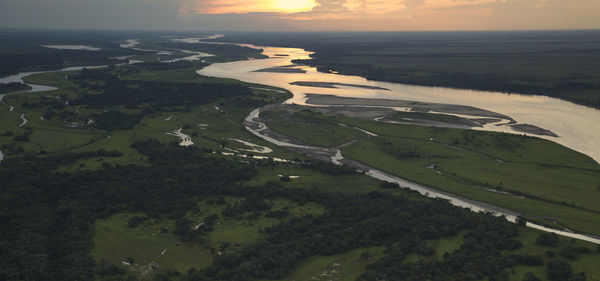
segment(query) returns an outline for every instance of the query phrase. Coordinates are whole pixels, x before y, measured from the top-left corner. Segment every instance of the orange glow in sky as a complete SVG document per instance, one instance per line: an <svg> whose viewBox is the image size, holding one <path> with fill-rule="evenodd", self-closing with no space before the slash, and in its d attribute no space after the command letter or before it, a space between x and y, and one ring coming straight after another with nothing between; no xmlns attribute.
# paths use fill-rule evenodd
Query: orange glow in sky
<svg viewBox="0 0 600 281"><path fill-rule="evenodd" d="M600 0L169 0L179 4L180 15L187 20L194 17L201 20L204 15L229 15L228 20L237 19L231 16L238 15L247 21L240 28L271 29L286 28L310 30L456 30L489 29L498 30L511 29L600 28Z"/></svg>
<svg viewBox="0 0 600 281"><path fill-rule="evenodd" d="M277 13L295 13L312 11L311 10L319 4L314 0L210 0L208 1L184 1L182 8L189 12L205 14L252 13L262 12Z"/></svg>
<svg viewBox="0 0 600 281"><path fill-rule="evenodd" d="M334 31L339 30L354 31L455 30L507 30L600 29L600 0L0 0L0 28L84 28L97 29L184 30L289 31Z"/></svg>
<svg viewBox="0 0 600 281"><path fill-rule="evenodd" d="M313 0L277 0L272 3L272 4L277 10L285 12L300 12L309 11L313 9L318 4Z"/></svg>

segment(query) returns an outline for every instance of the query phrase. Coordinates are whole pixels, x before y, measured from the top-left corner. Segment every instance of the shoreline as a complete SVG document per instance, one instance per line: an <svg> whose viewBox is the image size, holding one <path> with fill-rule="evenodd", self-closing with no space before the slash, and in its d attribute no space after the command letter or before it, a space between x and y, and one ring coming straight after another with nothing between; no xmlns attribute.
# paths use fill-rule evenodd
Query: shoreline
<svg viewBox="0 0 600 281"><path fill-rule="evenodd" d="M290 85L294 85L306 87L325 88L335 89L339 89L338 85L339 86L360 88L362 89L377 90L390 91L390 89L385 88L381 87L364 85L354 84L341 83L335 82L324 82L304 81L297 81L289 83Z"/></svg>
<svg viewBox="0 0 600 281"><path fill-rule="evenodd" d="M523 124L509 116L499 113L471 106L439 103L433 103L403 100L363 98L341 97L333 95L306 94L307 99L306 104L317 106L334 107L360 107L389 108L404 108L409 110L409 112L428 113L437 113L448 114L463 118L469 117L468 120L475 121L472 126L464 124L458 124L421 119L414 119L414 121L382 120L388 122L440 127L467 128L483 127L488 124L494 124L497 126L509 126L514 132L514 134L523 133L538 136L548 136L556 138L560 136L549 130L530 124Z"/></svg>
<svg viewBox="0 0 600 281"><path fill-rule="evenodd" d="M455 86L442 83L437 83L433 82L429 83L423 82L419 82L412 80L376 79L369 78L364 74L351 71L336 70L336 74L351 76L357 76L364 77L367 81L388 83L395 84L400 84L412 86L416 86L438 88L445 88L457 90L465 90L469 91L471 90L489 92L495 92L507 94L513 94L536 97L537 96L546 97L560 100L578 105L600 110L600 105L595 103L572 99L563 96L546 94L542 93L542 91L536 92L526 92L522 91L501 89L492 87ZM296 60L293 62L301 66L315 68L318 73L330 73L330 69L336 68L335 67L323 65L319 63L315 63L315 58Z"/></svg>
<svg viewBox="0 0 600 281"><path fill-rule="evenodd" d="M269 129L260 117L261 110L275 108L281 105L277 104L258 108L248 114L243 123L244 127L251 133L264 140L274 144L305 155L312 158L329 162L338 165L344 164L353 168L369 176L380 180L398 183L402 188L406 188L417 191L424 196L431 198L440 198L448 201L452 205L468 209L474 212L487 211L492 213L497 216L504 216L510 222L515 223L520 213L514 210L500 207L491 204L470 199L461 196L438 190L437 189L404 179L374 168L355 160L344 157L339 149L331 148L325 148L305 145L297 141L282 134ZM600 244L600 237L595 235L550 228L530 222L527 222L526 226L546 232L550 232L563 236L578 239L596 244Z"/></svg>
<svg viewBox="0 0 600 281"><path fill-rule="evenodd" d="M310 92L310 88L288 84L297 81L323 81L375 86L387 88L392 91L371 90L348 87L332 88L313 88L314 93L318 93L348 97L398 99L471 106L490 110L507 115L521 123L539 126L543 130L538 129L525 133L508 126L495 126L501 123L489 123L475 130L494 131L515 134L527 134L553 141L590 157L596 162L600 164L600 154L597 149L600 139L600 131L596 130L597 122L592 122L600 116L600 112L597 108L582 106L571 102L545 95L523 95L498 91L477 90L476 88L459 89L448 87L434 87L370 80L363 76L333 72L316 71L314 67L309 68L301 63L292 63L296 60L309 60L311 52L304 49L290 46L286 47L278 47L260 46L231 42L226 44L241 45L257 49L263 49L263 54L270 56L272 60L238 61L224 64L215 63L197 71L198 74L211 77L230 78L251 83L275 86L289 90L295 96L286 103L306 104L305 94ZM251 71L253 70L274 67L292 66L303 67L309 71L304 74L277 74L277 79L269 79L267 75ZM287 58L274 56L274 54L289 54ZM508 120L505 125L517 124ZM544 130L552 131L543 135Z"/></svg>
<svg viewBox="0 0 600 281"><path fill-rule="evenodd" d="M406 100L386 99L341 97L333 95L309 94L306 95L307 99L306 104L333 106L331 105L354 106L362 106L410 108L414 111L419 112L428 112L432 111L444 113L469 115L475 117L482 117L497 118L512 121L516 121L507 115L471 106L439 103L432 103Z"/></svg>

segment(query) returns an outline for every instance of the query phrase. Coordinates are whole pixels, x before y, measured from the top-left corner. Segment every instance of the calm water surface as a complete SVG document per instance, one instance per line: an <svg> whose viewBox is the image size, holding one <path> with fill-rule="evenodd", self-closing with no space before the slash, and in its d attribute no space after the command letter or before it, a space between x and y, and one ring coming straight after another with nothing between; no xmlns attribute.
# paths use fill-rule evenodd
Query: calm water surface
<svg viewBox="0 0 600 281"><path fill-rule="evenodd" d="M226 63L216 63L198 71L200 75L234 79L284 88L291 91L295 96L286 103L306 104L305 94L327 94L345 97L396 99L449 104L468 105L508 115L521 124L530 124L550 130L560 137L539 136L556 142L583 153L600 162L600 110L544 96L536 96L484 91L464 90L437 87L415 86L383 82L369 81L362 77L318 72L314 67L298 66L291 67L303 70L307 73L289 73L255 72L256 70L293 65L292 59L310 59L310 52L296 48L263 47L246 44L239 44L243 46L261 49L270 59L249 60ZM338 83L368 85L390 89L390 91L365 89L353 87L341 86L336 89L298 86L288 84L296 81L334 82ZM522 134L507 126L497 126L490 124L481 129Z"/></svg>

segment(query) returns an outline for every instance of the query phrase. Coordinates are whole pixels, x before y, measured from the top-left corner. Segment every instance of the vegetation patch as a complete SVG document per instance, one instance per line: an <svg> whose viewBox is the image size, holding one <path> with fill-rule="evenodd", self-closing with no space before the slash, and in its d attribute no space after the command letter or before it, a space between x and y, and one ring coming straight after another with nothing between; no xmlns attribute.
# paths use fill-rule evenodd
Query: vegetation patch
<svg viewBox="0 0 600 281"><path fill-rule="evenodd" d="M307 111L299 111L288 116L283 112L268 112L264 113L261 117L267 118L267 126L286 135L291 136L300 141L309 144L325 147L335 147L343 145L366 136L363 132L352 128L344 127L330 120L316 118L314 113Z"/></svg>

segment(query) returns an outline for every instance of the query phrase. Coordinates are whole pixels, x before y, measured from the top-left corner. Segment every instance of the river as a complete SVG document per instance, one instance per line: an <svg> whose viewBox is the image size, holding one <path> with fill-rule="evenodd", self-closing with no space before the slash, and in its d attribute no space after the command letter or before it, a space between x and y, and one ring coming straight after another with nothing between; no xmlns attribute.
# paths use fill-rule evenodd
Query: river
<svg viewBox="0 0 600 281"><path fill-rule="evenodd" d="M242 81L284 88L292 92L294 96L285 103L306 104L306 94L322 94L346 97L413 100L422 102L467 105L507 115L522 124L532 124L555 132L559 137L539 136L556 142L588 155L598 162L600 157L600 111L595 109L544 96L533 96L484 91L462 90L448 88L415 86L373 81L369 81L361 77L319 72L314 68L294 65L291 60L309 58L310 53L302 49L294 48L262 47L245 44L239 45L261 49L268 59L240 61L227 63L215 63L196 72L201 75L216 77L237 79ZM251 112L243 123L250 132L268 142L307 154L316 158L328 158L335 164L345 164L363 171L373 178L396 183L403 187L411 189L429 197L446 199L453 205L470 209L474 211L487 211L504 216L513 223L519 214L516 212L441 191L406 180L343 157L340 151L336 149L315 147L295 144L276 137L259 118L260 108ZM558 230L527 222L528 227L594 243L600 245L600 238L592 235L574 233L567 230ZM324 88L306 87L289 84L298 81L331 82L342 84L352 84L389 89L372 89L338 85L334 88ZM508 126L499 126L492 124L484 126L484 130L518 133ZM257 71L276 67L277 72L265 72ZM288 71L278 72L283 68L294 68L302 71Z"/></svg>
<svg viewBox="0 0 600 281"><path fill-rule="evenodd" d="M105 66L78 66L74 67L68 67L58 70L42 71L28 72L24 72L0 78L0 83L23 83L28 85L32 89L27 90L4 94L0 94L0 103L4 103L3 98L8 95L27 92L27 93L36 92L50 91L58 89L58 88L51 86L32 84L24 82L23 79L24 77L35 74L62 71L74 71L81 70L85 68L91 69L96 68L107 67ZM25 118L25 114L23 112L20 116L22 123L17 127L22 127L27 124L28 120ZM0 165L5 157L5 154L0 149ZM10 107L9 111L13 111L14 107L11 105L8 106Z"/></svg>
<svg viewBox="0 0 600 281"><path fill-rule="evenodd" d="M469 199L406 180L385 172L376 169L356 161L344 157L339 149L335 149L310 146L291 143L284 137L278 137L279 134L273 132L259 119L261 110L260 108L251 112L246 118L244 122L246 129L258 137L266 141L318 159L329 159L332 163L340 165L343 164L363 172L370 177L389 182L396 183L402 187L416 191L425 196L432 198L440 198L446 200L451 204L460 207L469 209L475 212L485 211L505 216L508 221L515 222L519 213L509 209L502 208L489 204ZM586 241L600 245L600 237L590 235L575 233L565 230L558 230L545 227L531 222L527 222L526 226L547 232L552 232L562 236L573 238Z"/></svg>
<svg viewBox="0 0 600 281"><path fill-rule="evenodd" d="M76 71L84 69L93 69L107 67L107 65L98 65L96 66L76 66L68 67L56 70L42 71L24 72L0 78L0 84L15 83L23 83L27 85L32 89L28 90L20 91L4 94L0 94L0 103L4 103L3 99L6 95L28 92L26 93L49 91L55 90L59 88L51 86L33 84L25 82L22 78L35 74L63 71ZM201 59L201 58L214 56L212 54L182 50L178 50L191 55L189 56L168 61L163 61L166 63L181 61L196 61ZM135 48L140 43L138 39L131 39L124 42L126 43L119 45L123 48L129 48L140 51L144 51L158 53L162 51L156 50L147 50ZM21 115L22 123L18 126L20 127L24 126L28 121L23 113ZM134 64L144 62L137 60L128 60L128 62L117 65L130 64ZM219 38L220 35L214 35L203 38L198 38L198 40L205 39L212 39ZM0 149L0 164L5 156L5 155ZM9 104L9 111L13 111L14 107Z"/></svg>
<svg viewBox="0 0 600 281"><path fill-rule="evenodd" d="M560 137L541 136L591 156L596 161L600 161L600 114L599 110L544 96L532 96L483 91L461 90L447 88L415 86L373 81L369 81L361 77L317 72L315 68L293 65L292 60L309 58L310 53L302 49L294 48L262 47L246 44L239 45L263 50L263 53L271 58L265 59L241 61L226 63L215 63L196 72L201 75L233 79L283 88L291 91L295 95L285 103L307 104L305 94L323 94L347 97L408 100L433 103L442 103L472 106L508 115L520 123L532 124L555 132ZM269 142L282 146L310 151L319 157L329 157L333 163L342 163L362 169L371 177L397 183L404 187L412 189L430 197L438 197L449 200L453 205L469 208L474 211L487 211L506 216L508 220L515 222L517 212L500 208L481 202L474 201L411 182L372 168L343 157L338 149L321 148L294 144L283 141L268 134L268 128L258 120L260 109L256 109L245 120L246 128L255 135ZM565 236L600 244L600 238L551 229L528 222L526 226ZM289 84L298 81L325 82L337 83L336 88L318 88ZM52 71L19 73L0 79L0 83L23 82L22 78L28 75ZM481 129L488 130L517 133L507 126L496 126L492 124ZM28 84L32 88L31 92L47 91L57 89L49 86ZM87 67L70 67L61 71L79 70ZM355 87L340 84L351 84L369 86L375 88ZM274 67L276 72L255 72ZM0 162L4 156L0 150ZM296 69L289 72L281 69Z"/></svg>
<svg viewBox="0 0 600 281"><path fill-rule="evenodd" d="M2 101L3 97L12 94L23 92L36 92L49 91L58 89L58 88L51 86L32 84L24 82L23 78L34 74L55 72L62 71L76 71L81 70L85 68L87 69L102 68L107 66L105 65L101 65L99 66L80 66L68 67L57 70L42 71L28 72L24 72L0 78L0 84L5 83L22 83L26 84L31 88L30 90L20 91L14 93L4 94L0 95L0 101Z"/></svg>
<svg viewBox="0 0 600 281"><path fill-rule="evenodd" d="M292 92L294 96L285 103L307 104L305 94L321 94L374 99L397 99L433 103L440 103L472 106L510 116L520 124L531 124L554 132L559 137L536 135L539 137L551 140L587 155L600 163L600 110L545 96L524 95L485 91L465 90L437 87L416 86L374 81L369 81L362 77L318 72L315 68L292 64L292 60L310 58L310 52L302 49L259 46L240 44L242 46L261 49L268 59L249 60L224 63L215 63L196 72L201 75L224 78L231 78L247 82L268 85L283 88ZM289 84L298 81L323 82L339 83L333 88L311 87ZM523 134L508 126L497 126L498 124L491 123L476 129ZM371 89L363 87L353 87L339 84L351 84L382 88L385 89ZM274 69L270 72L256 72L264 69Z"/></svg>

